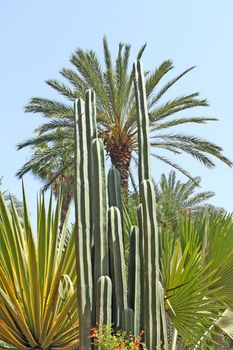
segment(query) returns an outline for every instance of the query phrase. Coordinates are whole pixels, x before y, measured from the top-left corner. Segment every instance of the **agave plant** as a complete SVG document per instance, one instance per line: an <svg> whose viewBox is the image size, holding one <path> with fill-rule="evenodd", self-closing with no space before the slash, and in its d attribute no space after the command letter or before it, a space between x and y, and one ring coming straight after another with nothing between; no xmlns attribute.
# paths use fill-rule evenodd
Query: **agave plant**
<svg viewBox="0 0 233 350"><path fill-rule="evenodd" d="M76 291L74 287L76 282L74 242L74 235L72 234L68 243L66 243L66 221L59 242L58 235L61 200L59 198L54 212L52 208L52 197L50 198L49 207L46 214L44 199L42 197L38 202L37 233L36 241L30 221L24 193L24 214L22 226L13 202L11 210L7 208L4 198L0 194L0 317L0 340L7 344L10 348L23 350L30 349L71 349L78 345L78 319L76 302ZM1 348L9 348L3 344Z"/></svg>

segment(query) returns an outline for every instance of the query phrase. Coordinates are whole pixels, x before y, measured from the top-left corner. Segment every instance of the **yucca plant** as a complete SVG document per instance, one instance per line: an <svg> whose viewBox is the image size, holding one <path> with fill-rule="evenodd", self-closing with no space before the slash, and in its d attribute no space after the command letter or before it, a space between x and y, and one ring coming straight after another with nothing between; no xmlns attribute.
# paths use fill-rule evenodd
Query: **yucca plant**
<svg viewBox="0 0 233 350"><path fill-rule="evenodd" d="M11 348L24 350L29 349L73 349L78 343L78 320L76 300L76 287L74 235L72 234L67 244L66 238L66 223L58 242L58 234L61 200L59 198L54 212L52 208L52 196L50 199L49 206L46 214L44 198L39 198L38 203L37 230L37 238L33 233L33 229L31 224L24 193L24 214L23 223L21 223L13 202L11 210L8 209L2 195L0 195L0 340L8 344Z"/></svg>

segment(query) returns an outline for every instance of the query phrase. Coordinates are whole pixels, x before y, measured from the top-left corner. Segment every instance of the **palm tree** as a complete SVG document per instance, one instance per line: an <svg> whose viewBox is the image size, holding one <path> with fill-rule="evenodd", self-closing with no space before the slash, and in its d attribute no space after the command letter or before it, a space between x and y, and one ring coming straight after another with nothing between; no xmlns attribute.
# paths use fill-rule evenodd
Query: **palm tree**
<svg viewBox="0 0 233 350"><path fill-rule="evenodd" d="M65 169L62 173L58 170L63 166L65 159L64 157L65 153L63 153L63 157L60 158L59 151L56 156L49 160L47 159L44 161L40 161L40 158L52 153L54 155L54 150L56 151L60 149L64 143L62 140L59 140L52 145L45 143L38 146L34 147L33 151L34 155L34 164L31 169L32 173L44 183L43 190L47 190L50 186L56 199L61 196L62 200L61 211L60 215L59 236L61 235L62 230L69 207L70 204L73 198L74 174L69 172L69 169ZM32 162L32 159L29 161Z"/></svg>
<svg viewBox="0 0 233 350"><path fill-rule="evenodd" d="M209 191L199 192L195 192L200 188L201 178L199 177L194 178L195 181L189 180L184 182L177 180L175 171L171 171L167 178L165 174L161 174L161 178L158 184L155 183L155 189L157 206L157 210L158 220L160 224L167 226L169 225L174 228L176 227L178 218L182 214L188 215L204 209L211 206L203 202L213 197L216 193Z"/></svg>
<svg viewBox="0 0 233 350"><path fill-rule="evenodd" d="M2 175L0 178L0 192L3 196L9 209L11 209L13 203L15 207L17 212L20 217L21 219L23 215L23 203L19 200L18 199L15 195L13 195L6 190L1 190L3 177Z"/></svg>
<svg viewBox="0 0 233 350"><path fill-rule="evenodd" d="M86 89L92 88L96 93L97 115L99 136L104 140L106 152L112 163L120 171L122 191L128 193L128 186L130 167L132 160L137 160L137 133L135 99L133 85L133 72L129 70L130 45L120 43L115 64L113 62L107 40L104 36L103 44L105 66L104 70L95 52L91 50L85 51L79 48L75 51L70 61L75 69L65 68L60 70L60 74L68 81L69 85L57 80L50 80L45 82L51 87L72 102L78 97L85 98ZM211 169L215 166L212 156L231 166L231 161L223 155L221 147L202 138L170 131L172 127L190 123L203 124L207 122L216 120L215 118L198 116L188 117L184 112L195 107L208 107L208 100L200 98L198 92L185 95L163 102L166 92L195 67L189 68L160 87L161 80L173 69L173 64L170 60L166 60L152 72L145 72L146 82L146 90L150 122L151 144L154 149L152 155L161 161L166 163L191 178L190 173L164 154L160 154L159 150L176 154L187 153ZM61 175L65 170L69 169L69 173L73 173L74 139L74 117L73 105L45 98L34 97L25 108L26 113L40 113L49 121L37 128L35 136L19 144L17 148L32 147L32 155L30 160L24 164L17 174L21 178L27 171L32 171L36 164L45 163L63 158L62 167L58 160L57 171L54 179ZM35 155L33 148L45 143L49 145L48 152ZM142 57L146 44L138 51L137 60ZM178 112L183 112L183 116L175 117ZM169 128L168 133L159 132ZM54 182L52 177L50 183Z"/></svg>

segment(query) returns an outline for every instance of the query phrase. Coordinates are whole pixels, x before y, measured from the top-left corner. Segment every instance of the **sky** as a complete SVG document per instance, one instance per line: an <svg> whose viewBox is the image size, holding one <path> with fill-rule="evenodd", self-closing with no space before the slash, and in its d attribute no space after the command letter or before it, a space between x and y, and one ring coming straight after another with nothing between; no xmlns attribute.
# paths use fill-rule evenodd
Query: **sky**
<svg viewBox="0 0 233 350"><path fill-rule="evenodd" d="M225 155L233 161L233 117L232 113L233 89L233 48L232 44L233 28L233 0L197 0L193 1L181 0L142 0L124 0L113 1L43 0L37 1L25 0L1 1L0 20L0 41L1 45L0 66L0 108L0 176L3 176L3 187L21 199L21 183L15 176L16 172L30 156L29 149L17 151L16 145L31 136L35 128L43 122L42 116L24 114L24 106L34 96L63 99L46 84L45 80L59 78L59 70L63 67L70 67L69 58L76 48L94 49L102 60L102 38L106 34L112 53L116 54L119 42L131 43L132 47L131 57L132 63L139 48L146 42L147 46L143 59L145 70L152 70L166 59L172 59L175 67L169 78L195 64L196 68L173 88L167 97L170 98L189 93L200 91L201 97L209 99L210 107L193 111L192 116L213 116L218 118L218 122L213 122L206 125L183 126L179 131L207 138L223 147ZM206 169L188 156L182 156L178 161L194 175L202 178L202 190L214 191L217 195L211 200L212 204L233 212L233 170L216 160L216 168L212 170ZM28 200L28 205L34 221L36 217L36 197L42 184L31 175L26 175L24 179ZM153 177L158 180L162 172L168 173L170 168L153 161Z"/></svg>

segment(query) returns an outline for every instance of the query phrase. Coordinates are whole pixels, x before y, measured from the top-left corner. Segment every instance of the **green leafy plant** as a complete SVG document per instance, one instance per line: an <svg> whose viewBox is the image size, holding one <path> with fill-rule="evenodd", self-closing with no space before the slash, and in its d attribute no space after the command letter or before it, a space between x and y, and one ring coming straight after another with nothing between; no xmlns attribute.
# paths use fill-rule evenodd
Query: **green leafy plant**
<svg viewBox="0 0 233 350"><path fill-rule="evenodd" d="M46 82L50 87L72 102L77 98L85 98L86 89L93 89L96 94L97 117L99 136L103 139L106 151L112 163L120 171L122 190L127 193L130 168L133 161L137 160L138 146L138 128L136 120L136 104L133 86L134 82L133 73L129 68L130 46L120 43L115 63L113 60L107 40L105 37L103 41L104 60L105 64L103 69L95 51L89 50L85 51L79 48L74 52L71 58L72 69L68 68L61 69L60 73L67 83L54 79ZM209 168L215 167L213 158L217 158L229 165L233 163L222 154L222 148L207 140L184 133L172 131L175 126L191 125L192 123L201 124L216 120L216 118L196 115L190 117L185 113L192 108L209 106L207 100L199 97L199 92L181 95L164 102L165 95L183 78L192 71L194 67L189 68L161 85L163 80L174 69L172 61L166 60L150 72L146 72L145 81L146 102L148 107L150 126L149 130L151 138L152 154L157 160L164 162L191 178L191 174L174 161L169 155L188 154ZM49 169L49 163L56 164L54 176L47 181L49 185L59 176L64 173L74 174L74 111L72 105L47 98L34 97L25 108L26 113L41 113L48 121L36 129L35 136L19 144L17 148L32 147L31 157L18 172L19 178L29 171L38 171L38 165L45 164ZM136 58L140 59L145 49L145 44L139 51ZM46 152L40 152L39 146L47 144Z"/></svg>
<svg viewBox="0 0 233 350"><path fill-rule="evenodd" d="M65 225L58 242L58 233L61 199L58 199L55 213L52 209L52 196L50 200L49 207L46 214L44 199L40 198L38 202L37 231L37 236L33 235L33 231L24 194L24 211L23 222L22 225L13 202L10 211L7 207L4 198L0 194L0 317L0 339L8 344L11 348L24 350L29 349L71 349L78 344L78 318L76 300L76 290L75 286L76 280L75 265L74 234L72 234L68 243L66 241Z"/></svg>
<svg viewBox="0 0 233 350"><path fill-rule="evenodd" d="M99 347L103 350L113 350L117 349L128 350L133 350L146 349L145 345L142 341L141 336L143 336L144 332L142 331L140 336L136 337L135 337L131 334L127 335L125 331L120 331L114 332L113 328L109 327L100 327L98 328L93 328L92 331L91 337L93 341L93 344Z"/></svg>

